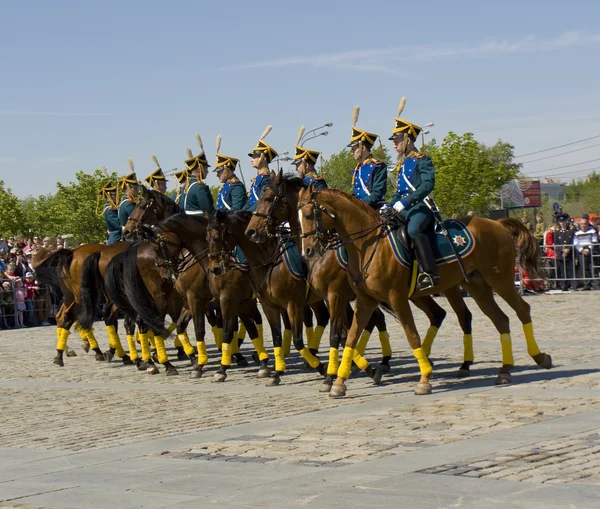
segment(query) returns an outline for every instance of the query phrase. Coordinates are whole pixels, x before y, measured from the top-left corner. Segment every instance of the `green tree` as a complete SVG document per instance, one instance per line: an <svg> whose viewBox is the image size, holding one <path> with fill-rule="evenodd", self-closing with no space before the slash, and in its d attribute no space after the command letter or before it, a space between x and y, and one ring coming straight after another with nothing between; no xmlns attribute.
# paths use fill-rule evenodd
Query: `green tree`
<svg viewBox="0 0 600 509"><path fill-rule="evenodd" d="M4 188L4 182L0 180L0 232L5 236L9 234L15 235L23 232L22 231L23 215L21 209L19 200L12 192L10 188Z"/></svg>
<svg viewBox="0 0 600 509"><path fill-rule="evenodd" d="M450 132L439 147L434 139L426 145L425 152L432 158L436 171L436 181L434 195L437 204L444 216L463 215L472 210L479 215L484 215L499 205L499 189L518 175L520 165L513 162L513 146L501 141L490 147L476 141L472 133L460 135Z"/></svg>

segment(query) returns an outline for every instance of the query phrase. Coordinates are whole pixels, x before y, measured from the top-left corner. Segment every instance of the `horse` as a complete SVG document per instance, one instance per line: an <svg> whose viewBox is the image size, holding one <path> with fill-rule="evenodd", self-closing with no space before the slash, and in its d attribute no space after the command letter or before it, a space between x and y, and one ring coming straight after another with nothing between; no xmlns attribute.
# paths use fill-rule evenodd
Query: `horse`
<svg viewBox="0 0 600 509"><path fill-rule="evenodd" d="M308 281L312 289L327 300L331 314L330 347L328 374L320 391L329 392L339 365L339 356L338 349L344 344L347 327L352 321L352 311L348 303L356 298L349 281L347 272L338 261L336 250L325 250L318 244L318 255L306 259L308 267ZM280 235L280 223L289 222L291 232L296 234L299 243L300 226L298 212L298 195L300 190L307 187L300 178L292 175L284 175L280 170L276 175L273 171L245 233L256 242L263 242L270 237ZM469 341L472 341L471 326L471 314L461 296L459 288L452 288L446 293L449 302L456 313L464 334L465 344L465 359L457 374L462 377L470 375L470 366L473 362L472 349L468 349ZM389 370L389 362L392 354L382 310L376 308L360 339L357 347L360 354L364 355L366 344L376 323L380 332L383 358L381 364L385 372ZM434 339L446 315L446 311L442 308L430 297L423 297L412 302L426 314L431 322L424 341L424 346L428 357Z"/></svg>
<svg viewBox="0 0 600 509"><path fill-rule="evenodd" d="M312 184L300 192L298 207L302 233L302 251L307 258L314 256L316 244L341 240L347 247L349 271L356 294L355 313L346 343L337 377L330 392L331 397L344 397L347 390L345 382L350 376L352 360L362 362L361 354L355 351L358 336L365 326L374 309L382 302L391 308L402 324L409 344L419 364L421 377L414 394L429 394L433 391L430 382L432 367L422 347L409 304L412 271L393 261L394 255L390 244L383 238L387 231L387 225L378 213L357 199L337 190L316 191ZM493 298L493 290L515 310L524 330L528 352L537 364L547 369L552 368L552 360L549 354L541 352L534 337L530 308L514 287L515 244L518 248L520 265L534 275L540 274L539 246L530 231L518 221L509 217L497 222L485 218L473 217L465 223L474 240L474 247L471 253L462 260L468 279L467 283L458 262L439 265L441 283L433 289L414 291L415 298L446 291L459 284L467 290L482 310L492 321L500 334L502 349L502 364L497 377L497 384L507 384L511 382L510 372L514 364L508 317L502 311Z"/></svg>

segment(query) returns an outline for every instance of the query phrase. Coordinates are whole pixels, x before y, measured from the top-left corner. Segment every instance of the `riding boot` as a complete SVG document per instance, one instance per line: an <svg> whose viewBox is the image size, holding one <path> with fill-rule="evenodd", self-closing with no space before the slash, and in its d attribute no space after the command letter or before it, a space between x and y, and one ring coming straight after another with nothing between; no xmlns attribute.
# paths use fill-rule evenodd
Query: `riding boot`
<svg viewBox="0 0 600 509"><path fill-rule="evenodd" d="M412 239L416 250L417 257L421 265L423 272L419 275L417 283L417 290L425 290L438 285L440 279L438 273L435 259L429 240L426 235L425 235Z"/></svg>

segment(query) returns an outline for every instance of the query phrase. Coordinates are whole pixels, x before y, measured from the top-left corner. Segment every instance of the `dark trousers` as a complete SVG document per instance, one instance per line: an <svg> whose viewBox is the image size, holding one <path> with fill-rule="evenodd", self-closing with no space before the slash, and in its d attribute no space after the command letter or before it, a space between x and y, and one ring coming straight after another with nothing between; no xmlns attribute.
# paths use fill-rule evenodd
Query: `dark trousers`
<svg viewBox="0 0 600 509"><path fill-rule="evenodd" d="M572 285L572 281L570 280L573 276L573 259L571 255L570 255L565 258L556 260L557 272L557 276L559 280L557 283L559 289L565 290Z"/></svg>
<svg viewBox="0 0 600 509"><path fill-rule="evenodd" d="M580 278L577 282L577 288L586 287L586 286L591 288L592 284L592 265L592 255L585 255L582 253L577 253L577 260L578 264L577 269L577 277Z"/></svg>

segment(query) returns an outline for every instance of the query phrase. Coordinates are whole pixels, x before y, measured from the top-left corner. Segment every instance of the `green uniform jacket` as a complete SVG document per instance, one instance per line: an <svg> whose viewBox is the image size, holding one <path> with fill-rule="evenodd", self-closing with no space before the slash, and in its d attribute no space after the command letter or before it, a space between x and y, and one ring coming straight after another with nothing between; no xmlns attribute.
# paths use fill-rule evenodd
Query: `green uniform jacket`
<svg viewBox="0 0 600 509"><path fill-rule="evenodd" d="M121 236L122 230L121 225L119 219L118 210L114 209L107 206L104 210L104 214L103 214L107 230L108 235L107 240L107 244L109 245L121 240Z"/></svg>
<svg viewBox="0 0 600 509"><path fill-rule="evenodd" d="M185 197L183 209L187 215L195 215L214 214L214 205L213 198L208 185L198 182L193 182L189 187Z"/></svg>
<svg viewBox="0 0 600 509"><path fill-rule="evenodd" d="M130 216L135 208L136 204L135 202L130 201L126 198L119 203L118 212L118 217L121 228L124 228Z"/></svg>

